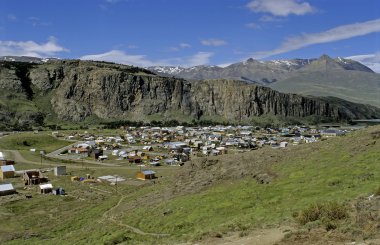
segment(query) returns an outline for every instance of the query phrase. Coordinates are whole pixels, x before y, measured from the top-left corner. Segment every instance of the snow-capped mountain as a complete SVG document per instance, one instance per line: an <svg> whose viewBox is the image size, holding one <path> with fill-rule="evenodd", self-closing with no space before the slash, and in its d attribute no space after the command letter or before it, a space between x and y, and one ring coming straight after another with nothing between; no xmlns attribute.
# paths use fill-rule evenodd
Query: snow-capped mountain
<svg viewBox="0 0 380 245"><path fill-rule="evenodd" d="M272 83L292 77L295 72L305 69L313 67L324 60L328 59L328 66L335 67L346 70L354 70L368 72L373 72L372 70L358 62L340 57L333 59L324 54L318 59L300 59L280 60L260 61L251 58L242 62L235 63L225 67L203 65L188 68L177 66L160 66L148 67L147 69L152 71L160 75L169 76L174 76L192 80L213 79L217 79L221 78L243 80L251 83L255 83L264 85L268 85Z"/></svg>

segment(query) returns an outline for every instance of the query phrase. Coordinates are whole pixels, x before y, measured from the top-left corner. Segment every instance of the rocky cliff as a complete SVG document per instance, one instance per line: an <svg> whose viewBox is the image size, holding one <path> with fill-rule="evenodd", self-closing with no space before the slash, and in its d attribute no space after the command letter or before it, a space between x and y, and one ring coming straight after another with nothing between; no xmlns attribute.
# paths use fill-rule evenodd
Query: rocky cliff
<svg viewBox="0 0 380 245"><path fill-rule="evenodd" d="M247 121L252 118L267 115L277 115L285 117L296 117L317 116L329 118L334 121L350 119L380 117L380 110L374 107L339 101L332 102L326 99L315 98L277 92L266 87L258 86L239 81L218 79L192 82L181 79L162 77L156 75L150 71L134 67L100 62L78 61L59 61L55 60L40 64L30 64L10 62L2 62L0 68L0 89L11 95L10 91L17 91L17 98L22 98L25 103L35 104L36 111L44 113L49 110L41 107L41 103L34 103L42 98L49 98L47 105L59 119L71 121L82 121L88 117L93 116L103 119L113 119L146 120L153 116L179 120L191 118L197 119L208 118L214 118L218 120ZM0 105L5 105L12 102L12 96L7 99L2 96Z"/></svg>

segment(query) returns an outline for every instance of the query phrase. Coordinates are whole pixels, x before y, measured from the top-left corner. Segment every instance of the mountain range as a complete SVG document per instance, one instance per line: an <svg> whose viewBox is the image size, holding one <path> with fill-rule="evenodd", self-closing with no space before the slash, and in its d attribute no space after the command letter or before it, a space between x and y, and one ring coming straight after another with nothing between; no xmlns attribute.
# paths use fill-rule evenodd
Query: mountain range
<svg viewBox="0 0 380 245"><path fill-rule="evenodd" d="M198 66L187 68L180 67L162 66L149 67L146 68L163 76L173 76L191 80L216 79L222 78L246 81L247 82L269 87L281 92L294 93L317 96L331 96L336 97L354 102L368 104L380 107L380 100L378 96L380 93L380 74L373 72L371 69L360 63L352 60L338 57L334 59L326 55L322 55L319 59L298 59L284 60L262 61L251 59L224 67L212 66Z"/></svg>
<svg viewBox="0 0 380 245"><path fill-rule="evenodd" d="M37 62L0 61L0 116L1 128L26 128L31 125L41 125L51 122L77 122L89 120L101 121L120 120L145 121L158 120L165 121L174 119L179 121L204 120L212 120L216 122L226 122L253 123L261 118L270 117L301 120L305 119L335 121L344 121L354 119L380 118L380 109L373 106L359 104L332 97L322 97L304 96L286 93L281 93L264 86L230 79L219 79L196 81L188 81L182 78L164 77L142 68L105 62L51 59ZM367 70L366 73L374 74Z"/></svg>

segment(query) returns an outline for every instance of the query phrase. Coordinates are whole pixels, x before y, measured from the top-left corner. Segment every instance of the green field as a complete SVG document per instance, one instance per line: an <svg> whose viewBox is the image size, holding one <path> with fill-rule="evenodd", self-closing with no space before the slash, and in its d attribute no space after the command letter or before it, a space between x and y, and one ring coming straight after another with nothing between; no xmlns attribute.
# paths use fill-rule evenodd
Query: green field
<svg viewBox="0 0 380 245"><path fill-rule="evenodd" d="M33 148L38 152L41 150L43 150L48 153L55 150L70 144L70 142L58 139L46 133L42 132L37 134L31 133L18 133L9 135L1 138L0 141L0 149L9 150L29 150Z"/></svg>

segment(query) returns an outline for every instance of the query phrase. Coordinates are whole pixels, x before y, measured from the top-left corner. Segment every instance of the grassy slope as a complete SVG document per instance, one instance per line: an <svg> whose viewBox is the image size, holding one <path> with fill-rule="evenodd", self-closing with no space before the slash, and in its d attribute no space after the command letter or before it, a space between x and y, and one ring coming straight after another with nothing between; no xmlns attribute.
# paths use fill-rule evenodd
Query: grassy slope
<svg viewBox="0 0 380 245"><path fill-rule="evenodd" d="M304 208L313 202L322 202L330 200L339 201L349 200L359 195L365 195L376 189L380 181L378 160L380 160L379 143L371 145L370 137L362 136L362 132L358 132L343 138L332 139L315 145L301 146L293 151L289 151L282 162L277 164L271 169L279 176L274 182L268 185L258 185L254 179L246 179L230 183L224 183L201 193L177 198L160 204L155 209L143 207L124 217L125 221L145 229L171 233L179 237L199 237L208 232L221 232L233 229L245 229L257 226L273 224L290 219L292 213ZM169 209L174 212L168 216L162 216L163 211Z"/></svg>
<svg viewBox="0 0 380 245"><path fill-rule="evenodd" d="M272 183L265 185L257 184L253 178L248 177L237 180L221 181L217 184L196 193L180 193L170 196L171 184L169 178L161 183L141 188L120 185L120 190L126 198L111 214L119 221L137 227L146 232L169 233L170 237L158 238L133 234L128 230L102 218L103 213L117 203L119 198L116 194L88 196L89 188L81 185L76 186L67 180L58 183L67 188L73 196L78 196L84 200L72 198L42 197L38 195L35 199L12 202L2 206L0 216L8 218L10 222L1 218L0 231L10 232L15 240L4 244L22 244L26 236L18 238L15 234L36 233L28 238L28 244L49 244L56 242L63 244L74 244L102 243L115 240L133 239L129 242L146 244L160 242L167 243L171 241L199 239L212 232L225 232L233 230L239 231L286 222L292 222L291 214L304 208L312 203L332 200L340 202L362 195L367 195L376 189L379 185L380 160L379 141L376 137L380 137L380 127L376 126L344 137L331 139L318 143L293 147L283 151L279 149L269 149L268 154L283 156L277 163L268 162L269 170L277 176ZM253 159L259 161L258 152L250 152L243 155L229 155L230 160ZM35 218L35 214L40 214L41 220ZM109 188L109 186L101 186L98 188ZM168 215L162 214L168 211Z"/></svg>
<svg viewBox="0 0 380 245"><path fill-rule="evenodd" d="M59 140L52 136L45 133L34 134L32 133L23 133L21 134L14 134L1 138L0 143L0 149L9 150L28 150L34 147L39 153L39 150L45 150L47 153L68 145L71 143L67 141Z"/></svg>

